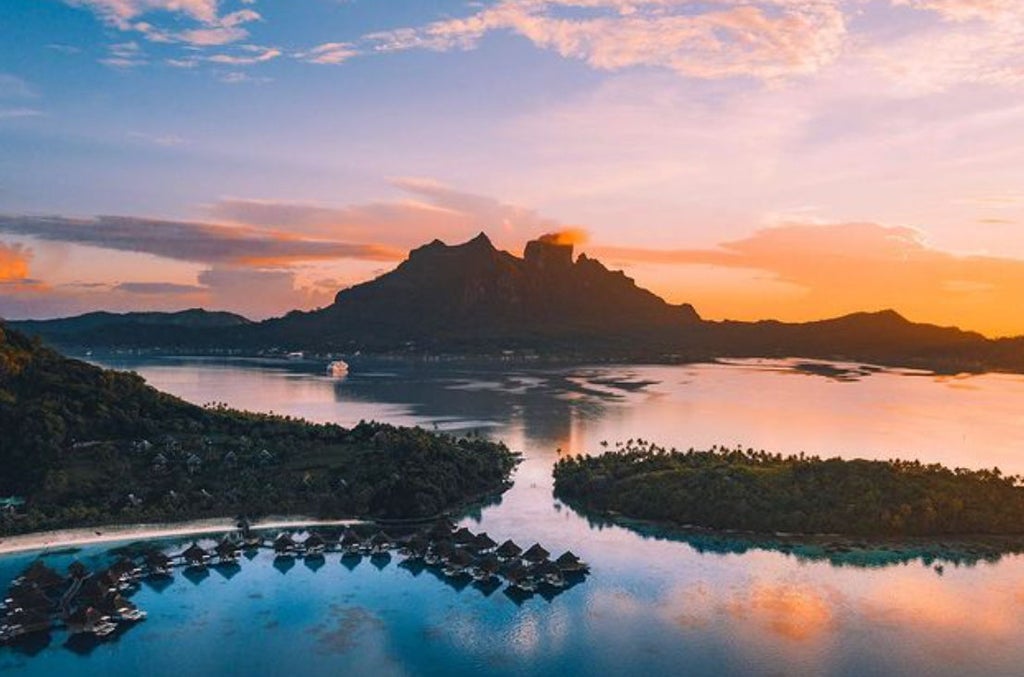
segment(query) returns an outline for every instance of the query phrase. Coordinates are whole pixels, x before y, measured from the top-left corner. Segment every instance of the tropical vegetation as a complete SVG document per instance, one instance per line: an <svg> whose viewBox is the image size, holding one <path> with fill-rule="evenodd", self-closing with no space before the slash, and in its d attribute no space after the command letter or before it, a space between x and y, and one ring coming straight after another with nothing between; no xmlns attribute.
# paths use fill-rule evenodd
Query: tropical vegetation
<svg viewBox="0 0 1024 677"><path fill-rule="evenodd" d="M1004 476L998 468L990 470L953 469L917 461L823 458L801 454L786 456L748 449L715 447L707 451L666 450L648 442L632 440L618 450L595 456L567 457L557 463L554 470L556 496L585 511L718 529L732 529L756 532L822 533L870 536L903 536L1024 534L1024 487L1020 476Z"/></svg>
<svg viewBox="0 0 1024 677"><path fill-rule="evenodd" d="M503 445L472 437L462 438L377 423L361 423L352 428L232 410L221 404L199 407L153 389L136 374L109 371L65 357L18 332L0 328L0 495L26 500L22 508L0 512L0 534L90 524L177 520L224 515L299 514L340 517L414 518L432 516L480 496L503 491L518 458Z"/></svg>

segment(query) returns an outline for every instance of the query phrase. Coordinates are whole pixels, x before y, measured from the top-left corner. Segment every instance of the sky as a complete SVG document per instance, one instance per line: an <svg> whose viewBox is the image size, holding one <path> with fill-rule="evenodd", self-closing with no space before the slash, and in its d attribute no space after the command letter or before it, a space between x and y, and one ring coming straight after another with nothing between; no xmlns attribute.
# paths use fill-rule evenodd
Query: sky
<svg viewBox="0 0 1024 677"><path fill-rule="evenodd" d="M53 317L95 310L172 310L200 306L261 318L330 303L336 291L394 268L409 249L437 238L456 244L484 230L497 246L519 254L526 241L546 232L573 231L582 250L674 303L689 302L706 318L807 320L892 307L912 320L954 325L996 336L1024 334L1024 1L994 0L3 0L0 14L0 317Z"/></svg>

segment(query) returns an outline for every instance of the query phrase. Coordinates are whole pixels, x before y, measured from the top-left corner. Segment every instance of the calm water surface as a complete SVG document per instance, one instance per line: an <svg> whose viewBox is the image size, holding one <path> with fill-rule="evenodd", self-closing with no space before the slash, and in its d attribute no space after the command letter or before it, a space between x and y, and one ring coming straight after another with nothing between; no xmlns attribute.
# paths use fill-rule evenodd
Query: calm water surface
<svg viewBox="0 0 1024 677"><path fill-rule="evenodd" d="M380 569L367 560L350 570L333 554L319 569L299 563L283 572L263 553L229 577L215 570L202 581L177 576L164 590L146 586L133 598L150 616L115 641L85 650L68 648L58 632L47 646L0 650L0 671L16 674L304 674L650 674L1024 674L1024 557L1014 556L936 571L930 559L868 560L856 566L822 557L797 556L734 541L726 547L593 524L553 498L550 469L560 454L601 451L603 445L638 437L679 448L740 444L775 451L878 458L904 457L974 468L998 466L1006 472L1024 473L1024 377L998 375L956 378L884 371L851 381L828 378L779 362L667 367L540 368L355 362L351 376L338 382L322 377L323 364L181 359L114 359L103 364L139 371L152 385L198 403L221 401L234 406L350 425L364 418L457 431L478 430L526 454L513 487L500 501L464 518L464 525L527 545L537 540L556 553L569 548L593 565L590 579L549 601L537 596L518 605L500 591L487 595L471 586L458 590L427 572L416 575L393 562ZM77 557L99 565L107 555L106 547L47 556L58 567ZM0 558L0 583L5 583L38 554Z"/></svg>

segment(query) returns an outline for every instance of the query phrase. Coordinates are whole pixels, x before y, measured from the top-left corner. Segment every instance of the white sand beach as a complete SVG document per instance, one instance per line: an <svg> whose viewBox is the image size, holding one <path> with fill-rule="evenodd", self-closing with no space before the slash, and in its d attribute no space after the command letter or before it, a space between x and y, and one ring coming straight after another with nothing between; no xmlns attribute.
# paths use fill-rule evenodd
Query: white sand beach
<svg viewBox="0 0 1024 677"><path fill-rule="evenodd" d="M237 530L236 520L231 518L217 518L178 523L152 524L115 525L40 532L0 538L0 555L39 550L43 551L108 542L143 540L171 537L210 535ZM270 517L265 520L252 524L251 529L274 529L358 525L361 520L319 520L302 517Z"/></svg>

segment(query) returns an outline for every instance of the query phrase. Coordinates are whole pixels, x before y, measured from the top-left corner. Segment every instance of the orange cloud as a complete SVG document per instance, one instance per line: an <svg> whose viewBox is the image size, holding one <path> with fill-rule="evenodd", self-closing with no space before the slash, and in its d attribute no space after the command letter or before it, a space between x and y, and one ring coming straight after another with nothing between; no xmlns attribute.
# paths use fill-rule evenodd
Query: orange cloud
<svg viewBox="0 0 1024 677"><path fill-rule="evenodd" d="M541 235L538 239L549 244L564 245L577 245L586 243L590 237L586 230L578 228L569 228L552 233Z"/></svg>
<svg viewBox="0 0 1024 677"><path fill-rule="evenodd" d="M32 252L20 245L6 245L0 242L0 283L23 281L29 276L29 263Z"/></svg>
<svg viewBox="0 0 1024 677"><path fill-rule="evenodd" d="M918 230L867 223L846 223L827 225L788 224L761 230L742 240L724 243L714 249L653 250L618 247L591 247L591 253L629 264L633 275L670 299L692 301L705 316L718 318L808 320L863 310L893 308L915 320L958 326L995 335L1024 334L1024 315L1007 311L1018 306L1024 295L1024 260L985 255L961 255L928 247ZM710 290L695 296L679 284L684 276L676 269L695 266L748 273L725 290Z"/></svg>

